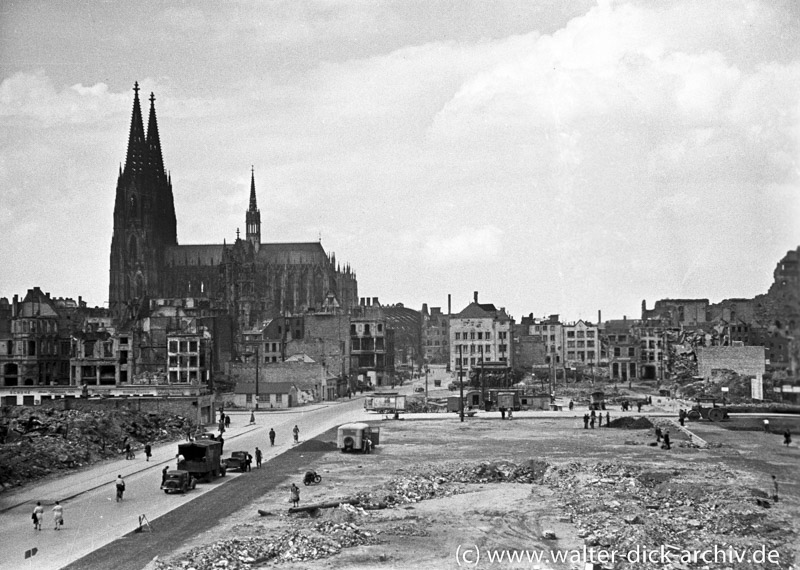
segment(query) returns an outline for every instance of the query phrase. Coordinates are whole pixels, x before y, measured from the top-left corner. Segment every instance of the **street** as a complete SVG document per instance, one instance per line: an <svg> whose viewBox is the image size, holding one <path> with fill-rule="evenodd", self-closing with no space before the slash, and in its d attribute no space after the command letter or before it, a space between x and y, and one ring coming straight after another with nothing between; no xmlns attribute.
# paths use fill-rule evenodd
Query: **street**
<svg viewBox="0 0 800 570"><path fill-rule="evenodd" d="M255 425L249 425L250 412L231 412L232 428L225 433L224 457L236 450L246 450L253 454L256 446L260 447L264 455L265 466L248 474L231 473L210 483L202 483L184 495L166 495L159 488L163 466L175 467L176 443L155 447L149 464L139 450L135 459L104 462L81 472L5 494L0 501L0 523L3 529L3 541L0 550L0 570L23 568L52 569L67 567L74 568L141 568L159 552L146 548L118 548L113 543L124 536L123 544L144 537L172 547L179 546L183 539L172 534L192 535L212 526L215 520L230 509L239 509L251 499L250 492L263 493L263 488L277 485L283 477L271 461L292 448L292 427L299 426L301 443L342 423L364 419L363 400L355 397L352 401L324 403L308 408L257 413ZM58 532L53 529L51 508L57 499L64 508L64 528ZM30 518L37 500L45 507L43 531L35 531ZM173 521L165 525L160 518L180 508L198 510L191 516L172 517L185 522L183 526ZM125 498L120 504L114 500L114 479L121 473L126 481ZM151 523L154 533L129 534L138 528L142 514ZM102 547L104 560L80 561ZM274 428L277 435L275 448L269 445L268 430ZM25 554L35 548L37 553L26 560Z"/></svg>

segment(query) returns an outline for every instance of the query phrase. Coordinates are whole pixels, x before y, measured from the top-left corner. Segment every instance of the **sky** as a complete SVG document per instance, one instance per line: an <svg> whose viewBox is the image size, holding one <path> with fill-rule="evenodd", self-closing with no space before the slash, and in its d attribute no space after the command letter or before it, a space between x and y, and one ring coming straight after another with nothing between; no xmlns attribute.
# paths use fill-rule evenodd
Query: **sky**
<svg viewBox="0 0 800 570"><path fill-rule="evenodd" d="M172 176L180 244L230 243L244 226L252 166L261 212L263 242L320 242L356 271L360 296L418 309L426 304L461 311L479 291L479 301L505 308L513 317L559 315L565 320L639 317L642 303L664 298L751 298L768 290L777 261L800 244L800 5L794 0L667 0L653 1L519 0L295 0L210 2L5 0L0 11L0 298L22 295L35 285L57 297L81 297L93 307L107 303L112 217L117 175L126 153L135 80L145 96L154 91L165 166Z"/></svg>

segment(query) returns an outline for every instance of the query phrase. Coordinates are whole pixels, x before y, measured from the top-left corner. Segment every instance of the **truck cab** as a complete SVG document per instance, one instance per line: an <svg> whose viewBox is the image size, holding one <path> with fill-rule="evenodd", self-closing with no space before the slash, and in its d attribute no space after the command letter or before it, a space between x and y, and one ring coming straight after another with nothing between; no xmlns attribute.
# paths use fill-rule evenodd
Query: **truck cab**
<svg viewBox="0 0 800 570"><path fill-rule="evenodd" d="M351 423L340 426L337 431L337 446L342 453L356 451L366 452L368 449L368 440L372 443L377 444L373 435L373 430L369 424L363 423ZM378 435L376 430L374 435Z"/></svg>

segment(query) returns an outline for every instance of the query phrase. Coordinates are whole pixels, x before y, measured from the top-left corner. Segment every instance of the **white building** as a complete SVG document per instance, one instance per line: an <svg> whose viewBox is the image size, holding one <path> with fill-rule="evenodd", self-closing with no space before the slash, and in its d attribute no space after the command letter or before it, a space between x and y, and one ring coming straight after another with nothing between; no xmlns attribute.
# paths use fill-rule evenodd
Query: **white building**
<svg viewBox="0 0 800 570"><path fill-rule="evenodd" d="M497 309L493 304L479 304L476 291L473 302L459 313L451 316L449 325L450 339L450 360L451 370L458 371L461 367L466 378L471 367L482 362L503 362L511 366L513 351L511 345L514 320L507 315L504 308Z"/></svg>

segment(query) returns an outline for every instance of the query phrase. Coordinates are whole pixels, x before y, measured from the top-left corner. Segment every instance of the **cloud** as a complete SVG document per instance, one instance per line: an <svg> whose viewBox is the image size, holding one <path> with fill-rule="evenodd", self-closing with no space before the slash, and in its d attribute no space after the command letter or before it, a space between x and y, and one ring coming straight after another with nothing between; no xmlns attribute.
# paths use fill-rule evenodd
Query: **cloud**
<svg viewBox="0 0 800 570"><path fill-rule="evenodd" d="M449 236L432 236L425 241L423 258L427 264L436 266L461 265L474 263L487 264L497 261L502 255L502 242L503 232L497 227L489 225L473 229L462 229L459 233Z"/></svg>

